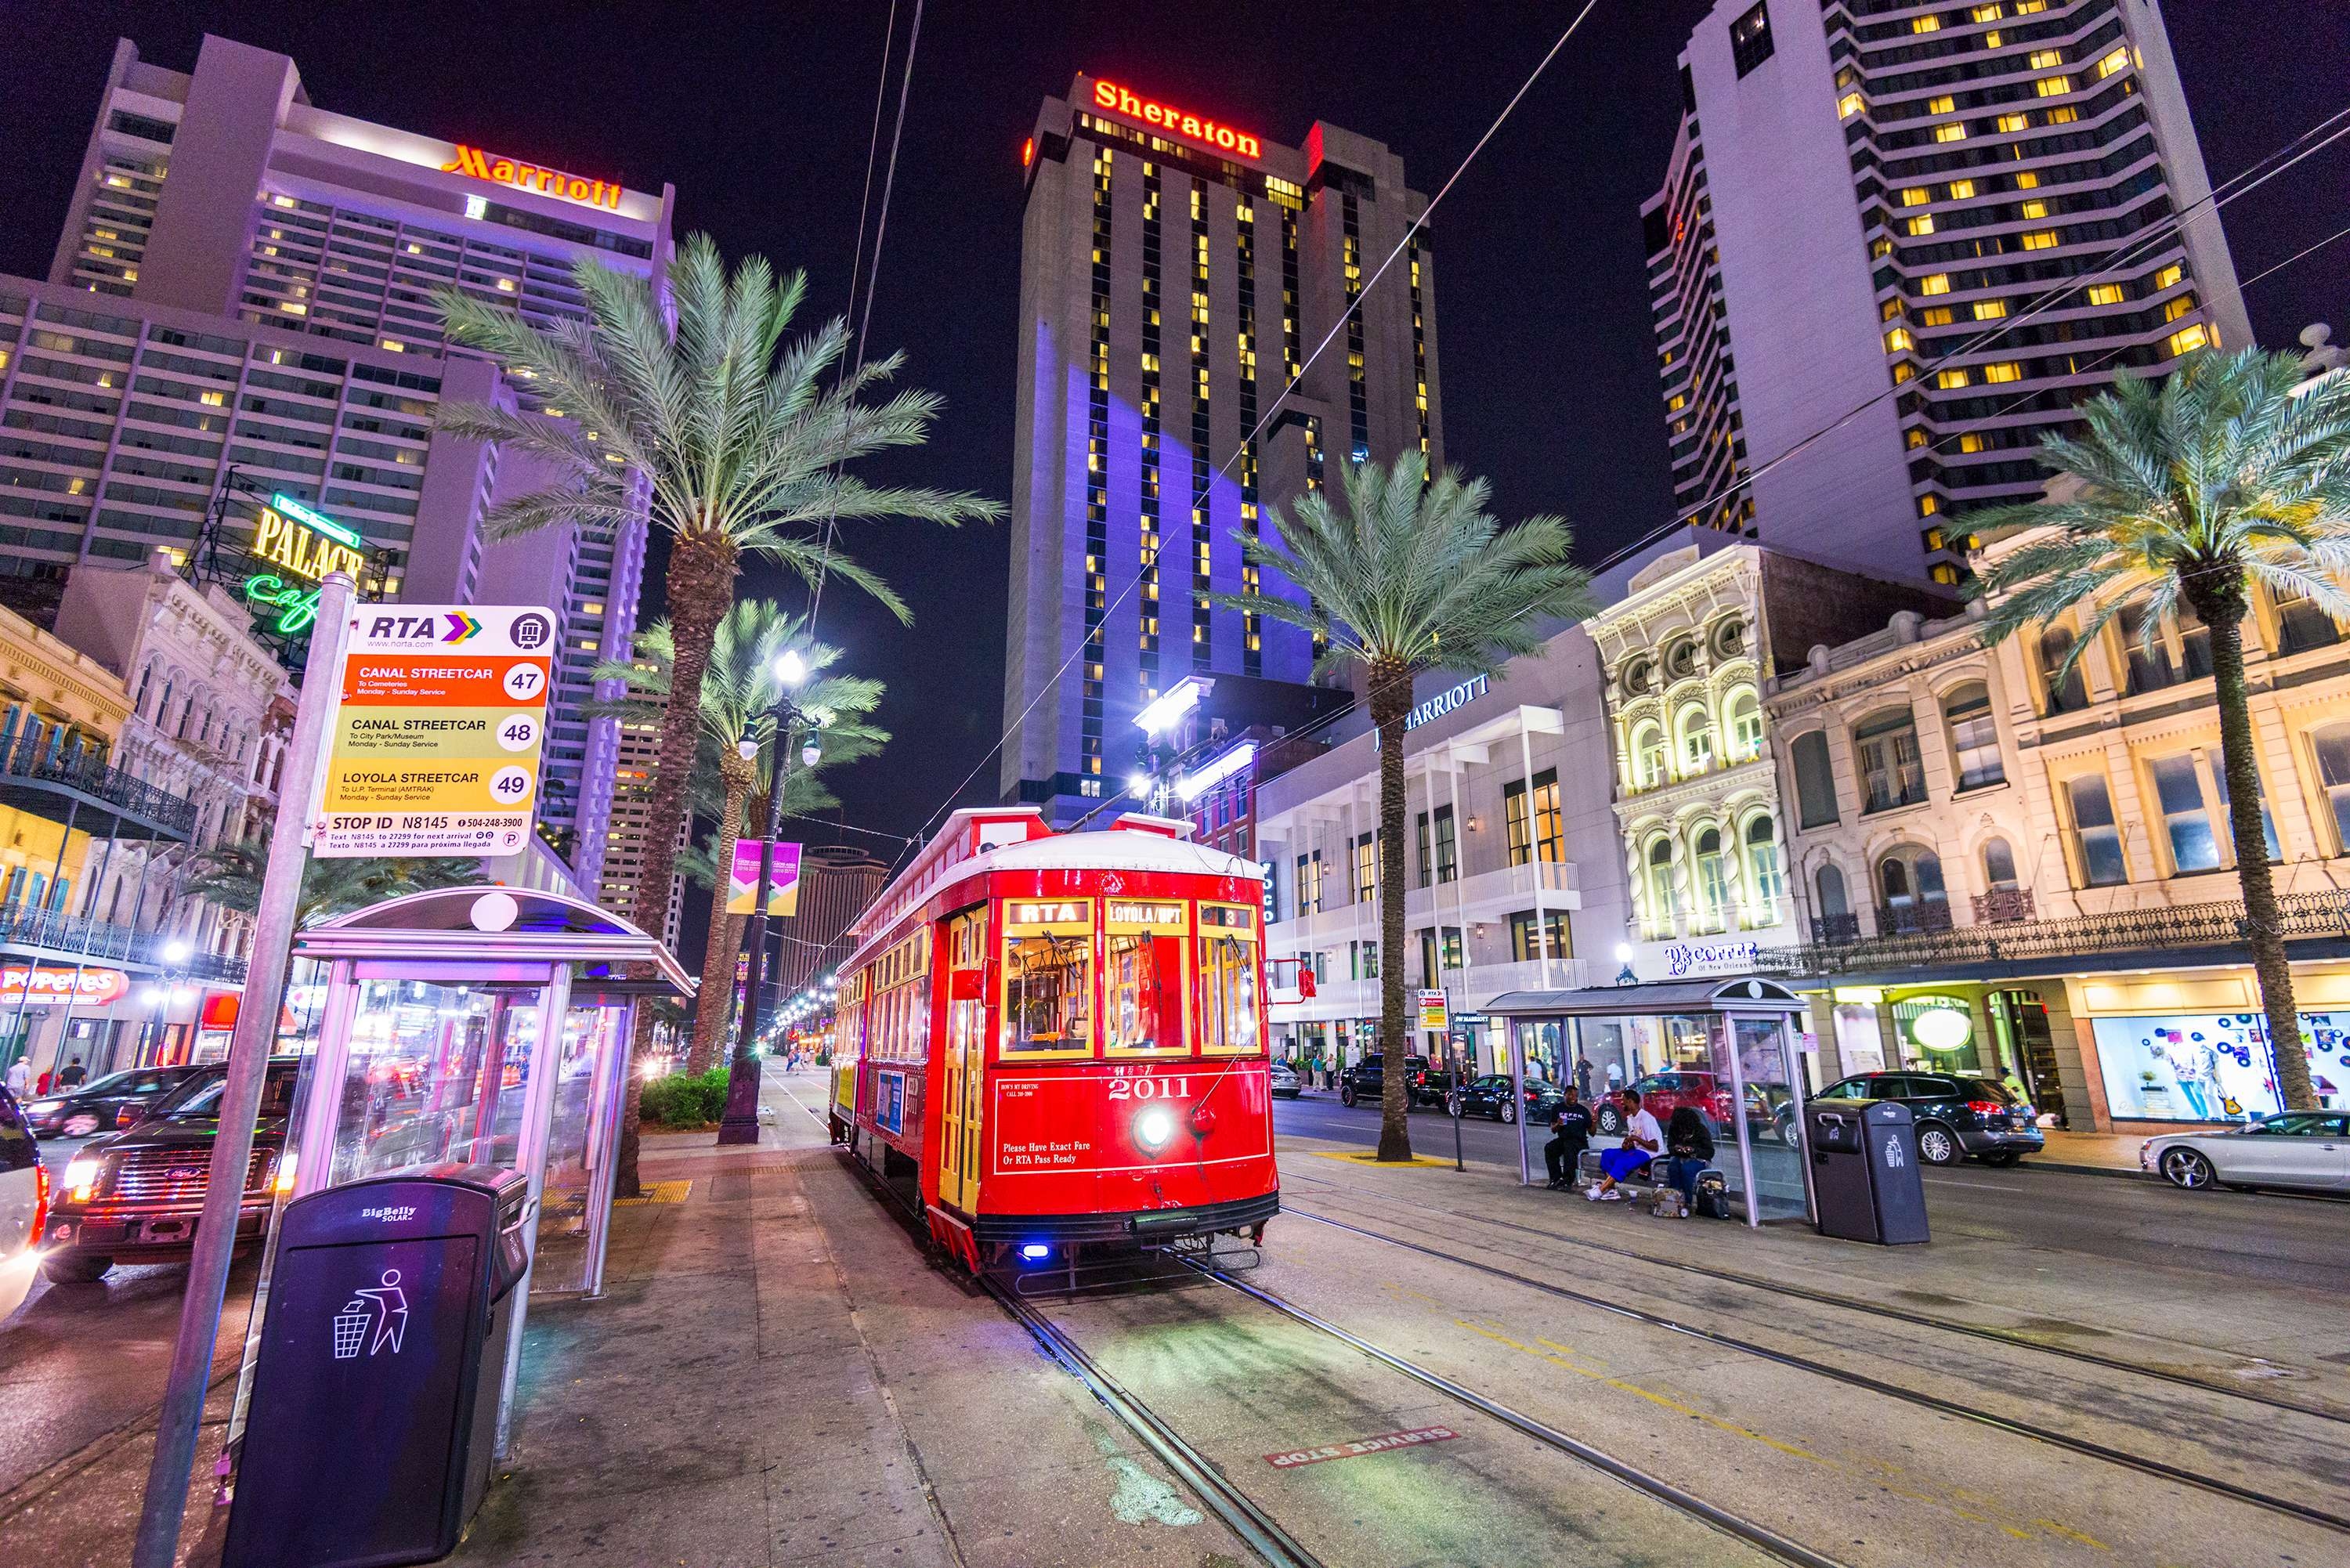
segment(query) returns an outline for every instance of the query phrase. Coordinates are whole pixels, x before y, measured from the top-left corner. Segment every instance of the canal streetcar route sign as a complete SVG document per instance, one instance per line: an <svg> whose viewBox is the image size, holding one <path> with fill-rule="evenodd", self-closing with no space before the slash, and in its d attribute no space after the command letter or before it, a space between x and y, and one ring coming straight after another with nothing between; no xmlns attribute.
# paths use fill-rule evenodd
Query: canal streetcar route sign
<svg viewBox="0 0 2350 1568"><path fill-rule="evenodd" d="M557 620L542 607L359 605L338 674L327 774L314 826L313 853L322 857L502 856L518 852L532 836Z"/></svg>

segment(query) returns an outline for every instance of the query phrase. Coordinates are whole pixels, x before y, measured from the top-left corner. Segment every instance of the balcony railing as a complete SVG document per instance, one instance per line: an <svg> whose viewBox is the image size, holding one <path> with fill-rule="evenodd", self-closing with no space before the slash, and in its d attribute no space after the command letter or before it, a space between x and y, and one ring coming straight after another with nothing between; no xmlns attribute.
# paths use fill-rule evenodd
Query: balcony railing
<svg viewBox="0 0 2350 1568"><path fill-rule="evenodd" d="M2075 918L1977 924L1957 929L1888 935L1846 942L1822 942L1774 955L1800 975L1827 975L2069 959L2085 955L2245 948L2249 930L2241 902L2228 900L2187 905L2143 907ZM2330 938L2350 941L2350 889L2282 896L2278 900L2281 932L2288 940ZM1824 922L1814 919L1815 937Z"/></svg>
<svg viewBox="0 0 2350 1568"><path fill-rule="evenodd" d="M0 797L52 820L62 820L66 810L53 799L35 803L27 795L65 794L84 796L87 809L78 814L76 826L96 836L188 838L194 833L197 811L194 802L168 793L107 763L96 749L60 747L54 732L31 731L0 743Z"/></svg>
<svg viewBox="0 0 2350 1568"><path fill-rule="evenodd" d="M55 963L78 961L132 963L185 974L193 979L243 981L247 967L244 959L199 952L182 961L167 960L164 951L172 939L163 933L74 917L58 911L30 909L22 905L0 905L0 941L43 950L44 962Z"/></svg>
<svg viewBox="0 0 2350 1568"><path fill-rule="evenodd" d="M1504 867L1424 888L1413 886L1407 892L1407 918L1416 921L1428 917L1451 915L1458 908L1482 912L1503 904L1531 906L1536 893L1573 895L1577 891L1576 867L1569 861L1535 861L1525 864ZM1555 901L1548 908L1564 907Z"/></svg>
<svg viewBox="0 0 2350 1568"><path fill-rule="evenodd" d="M1877 930L1880 936L1931 934L1953 929L1954 922L1950 905L1945 900L1937 899L1896 906L1878 906L1876 911Z"/></svg>
<svg viewBox="0 0 2350 1568"><path fill-rule="evenodd" d="M1999 888L1973 897L1974 916L1976 924L2010 924L2032 920L2035 918L2033 894L2029 888Z"/></svg>

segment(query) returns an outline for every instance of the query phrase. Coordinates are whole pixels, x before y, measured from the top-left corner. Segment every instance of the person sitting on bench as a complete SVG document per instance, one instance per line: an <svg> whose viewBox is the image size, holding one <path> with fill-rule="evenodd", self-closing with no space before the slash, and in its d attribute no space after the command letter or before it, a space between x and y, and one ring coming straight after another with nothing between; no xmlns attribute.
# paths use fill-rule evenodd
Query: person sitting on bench
<svg viewBox="0 0 2350 1568"><path fill-rule="evenodd" d="M1716 1152L1713 1138L1705 1116L1693 1106L1684 1105L1672 1111L1664 1135L1668 1157L1659 1168L1665 1181L1681 1191L1684 1219L1695 1210L1698 1177L1709 1166Z"/></svg>
<svg viewBox="0 0 2350 1568"><path fill-rule="evenodd" d="M1663 1149L1662 1132L1654 1116L1642 1107L1639 1093L1627 1087L1619 1093L1626 1123L1625 1136L1619 1148L1604 1151L1601 1156L1602 1182L1586 1190L1588 1200L1622 1201L1618 1184L1645 1169Z"/></svg>

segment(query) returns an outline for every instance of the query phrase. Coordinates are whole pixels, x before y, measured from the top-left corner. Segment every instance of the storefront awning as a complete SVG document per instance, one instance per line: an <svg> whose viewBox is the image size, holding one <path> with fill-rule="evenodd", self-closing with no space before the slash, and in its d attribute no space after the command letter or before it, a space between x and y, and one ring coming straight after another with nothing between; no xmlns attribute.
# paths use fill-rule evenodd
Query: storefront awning
<svg viewBox="0 0 2350 1568"><path fill-rule="evenodd" d="M1513 992L1496 997L1482 1008L1488 1014L1598 1017L1683 1014L1713 1012L1783 1012L1804 1005L1804 999L1779 981L1756 977L1709 978L1567 990Z"/></svg>

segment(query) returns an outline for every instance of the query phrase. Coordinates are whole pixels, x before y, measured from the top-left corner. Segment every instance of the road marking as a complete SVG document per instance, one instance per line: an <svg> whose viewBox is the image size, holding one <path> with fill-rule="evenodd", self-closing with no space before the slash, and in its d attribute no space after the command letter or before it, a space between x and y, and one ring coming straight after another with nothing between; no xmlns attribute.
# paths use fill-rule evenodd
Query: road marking
<svg viewBox="0 0 2350 1568"><path fill-rule="evenodd" d="M1460 1434L1448 1427L1438 1426L1392 1432L1332 1445L1263 1455L1264 1461L1274 1468L1293 1468L1458 1438Z"/></svg>

